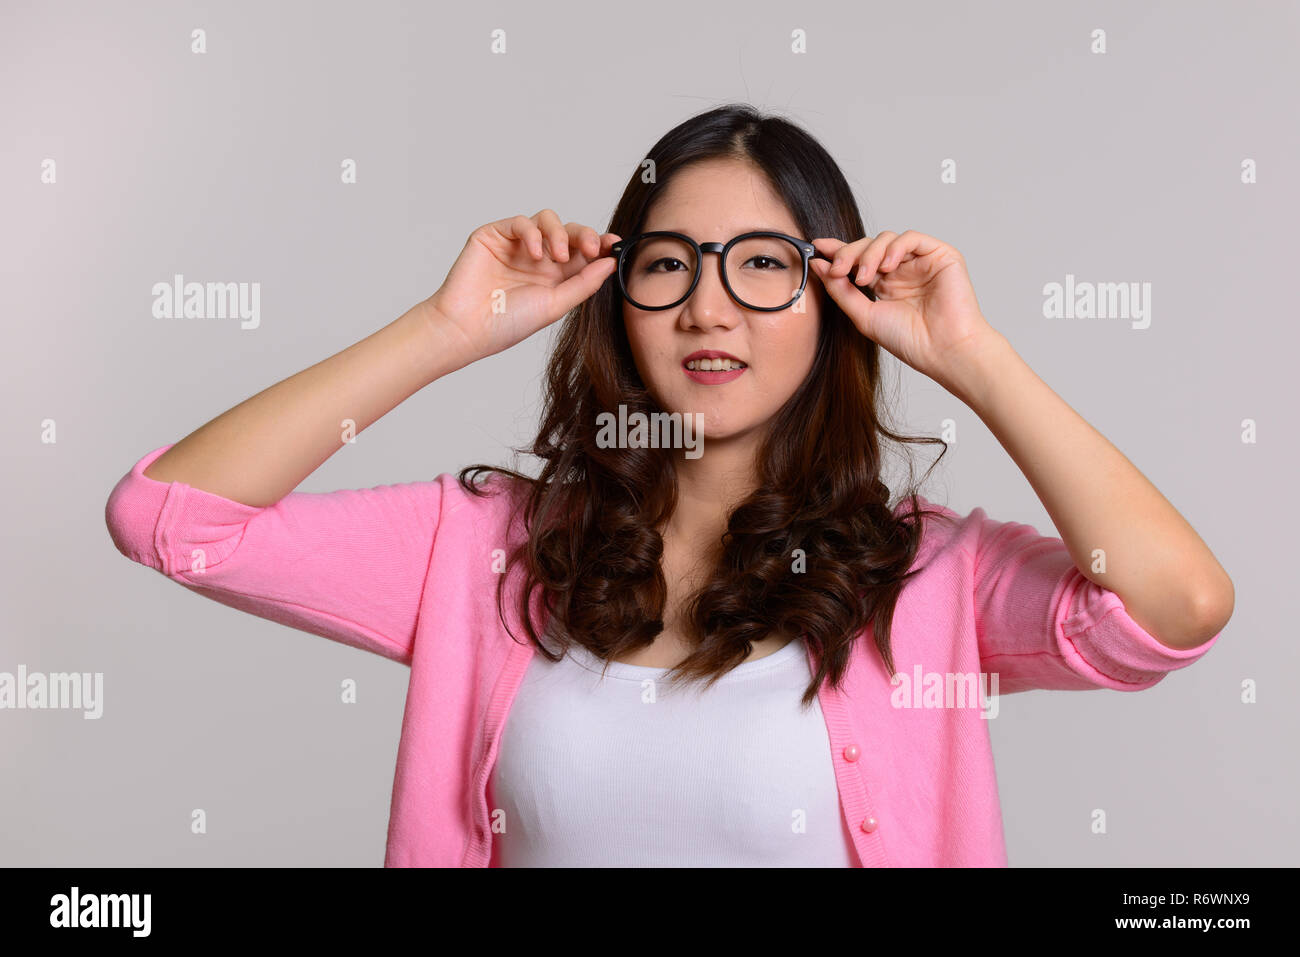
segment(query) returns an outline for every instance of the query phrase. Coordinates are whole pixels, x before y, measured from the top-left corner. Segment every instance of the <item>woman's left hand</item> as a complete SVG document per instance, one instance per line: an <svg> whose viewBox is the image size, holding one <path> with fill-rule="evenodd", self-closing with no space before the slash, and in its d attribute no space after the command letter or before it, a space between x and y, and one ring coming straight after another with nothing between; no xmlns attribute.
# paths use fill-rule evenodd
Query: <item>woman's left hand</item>
<svg viewBox="0 0 1300 957"><path fill-rule="evenodd" d="M982 315L962 255L953 247L912 229L900 234L887 231L849 243L831 237L811 240L818 250L834 260L811 259L810 266L832 298L862 332L911 367L947 386L965 353L997 335ZM858 286L868 284L877 298L874 303ZM856 267L856 280L849 280L848 273Z"/></svg>

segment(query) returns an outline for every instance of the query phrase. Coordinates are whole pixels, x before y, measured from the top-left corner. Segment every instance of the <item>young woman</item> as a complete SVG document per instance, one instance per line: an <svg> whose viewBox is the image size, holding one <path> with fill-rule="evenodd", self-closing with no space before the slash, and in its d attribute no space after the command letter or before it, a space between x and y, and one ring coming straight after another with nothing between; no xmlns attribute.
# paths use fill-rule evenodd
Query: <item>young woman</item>
<svg viewBox="0 0 1300 957"><path fill-rule="evenodd" d="M1034 688L1143 690L1207 652L1232 613L1233 584L1198 535L1134 466L1039 379L981 313L960 253L918 231L866 233L843 175L826 151L796 124L738 105L706 111L665 134L631 177L605 234L546 210L476 228L438 291L382 330L236 406L177 443L151 451L116 486L106 510L119 550L216 601L399 660L412 668L389 825L386 865L1001 865L1007 863L987 725L988 696ZM547 375L537 478L480 465L424 482L313 494L292 491L338 448L347 421L360 431L431 381L511 346L564 317ZM929 503L912 489L893 506L882 476L882 438L915 443L882 425L880 346L969 404L1021 468L1064 538ZM637 415L700 426L660 435L623 428Z"/></svg>

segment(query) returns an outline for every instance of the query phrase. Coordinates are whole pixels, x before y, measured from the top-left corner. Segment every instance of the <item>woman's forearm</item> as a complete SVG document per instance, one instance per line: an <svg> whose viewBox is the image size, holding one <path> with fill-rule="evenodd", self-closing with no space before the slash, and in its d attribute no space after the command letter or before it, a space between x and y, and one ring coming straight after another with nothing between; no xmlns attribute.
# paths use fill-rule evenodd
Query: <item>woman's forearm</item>
<svg viewBox="0 0 1300 957"><path fill-rule="evenodd" d="M426 300L363 340L243 401L191 433L154 461L142 474L162 482L176 481L238 502L259 507L274 504L294 489L344 444L345 421L350 419L357 434L429 383L474 361L465 343Z"/></svg>
<svg viewBox="0 0 1300 957"><path fill-rule="evenodd" d="M1119 595L1131 617L1162 644L1177 648L1195 647L1217 634L1232 614L1234 597L1231 579L1196 532L1145 476L1114 446L1040 379L999 333L969 351L952 383L952 391L975 411L1026 476L1056 526L1081 575ZM1098 549L1104 554L1104 573L1100 567Z"/></svg>

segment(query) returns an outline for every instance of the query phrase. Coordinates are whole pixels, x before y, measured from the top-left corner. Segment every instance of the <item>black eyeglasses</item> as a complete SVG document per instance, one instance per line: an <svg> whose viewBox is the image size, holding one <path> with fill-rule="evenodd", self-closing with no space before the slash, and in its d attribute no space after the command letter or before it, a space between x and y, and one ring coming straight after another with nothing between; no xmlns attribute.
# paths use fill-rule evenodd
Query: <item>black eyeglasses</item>
<svg viewBox="0 0 1300 957"><path fill-rule="evenodd" d="M741 234L726 243L713 242L699 243L682 233L661 230L643 233L614 243L610 251L617 256L617 276L621 295L637 309L656 311L672 308L686 301L698 285L704 253L719 253L724 286L733 300L746 309L758 311L780 311L792 307L806 290L810 259L814 256L830 259L807 240L774 231L754 231ZM861 287L872 301L877 298L870 289Z"/></svg>

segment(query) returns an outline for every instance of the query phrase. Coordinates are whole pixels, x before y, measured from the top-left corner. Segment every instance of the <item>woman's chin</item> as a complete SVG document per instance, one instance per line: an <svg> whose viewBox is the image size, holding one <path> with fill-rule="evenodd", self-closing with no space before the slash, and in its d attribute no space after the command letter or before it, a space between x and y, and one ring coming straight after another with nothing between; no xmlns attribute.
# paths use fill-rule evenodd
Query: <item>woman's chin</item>
<svg viewBox="0 0 1300 957"><path fill-rule="evenodd" d="M727 416L717 417L705 413L702 418L699 431L704 441L712 444L732 443L752 439L762 423Z"/></svg>
<svg viewBox="0 0 1300 957"><path fill-rule="evenodd" d="M740 410L701 409L697 406L688 410L683 408L687 403L660 404L660 408L666 409L677 417L683 429L689 429L691 435L700 437L707 442L718 444L753 438L756 432L762 428L764 422L754 418L752 414L740 414Z"/></svg>

